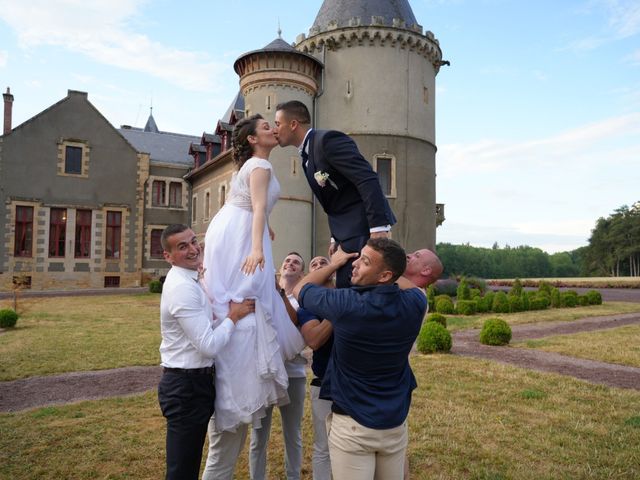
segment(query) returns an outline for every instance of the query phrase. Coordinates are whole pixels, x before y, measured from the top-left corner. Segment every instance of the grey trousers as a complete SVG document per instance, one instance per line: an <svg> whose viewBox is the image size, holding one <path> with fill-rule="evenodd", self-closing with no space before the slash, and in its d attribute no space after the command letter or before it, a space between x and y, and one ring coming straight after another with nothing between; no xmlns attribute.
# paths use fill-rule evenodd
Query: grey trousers
<svg viewBox="0 0 640 480"><path fill-rule="evenodd" d="M209 449L206 463L202 478L202 480L232 480L237 460L246 440L248 425L244 424L239 425L236 432L215 432L214 416L209 423Z"/></svg>
<svg viewBox="0 0 640 480"><path fill-rule="evenodd" d="M287 480L299 480L302 466L302 435L301 428L306 387L306 377L289 377L289 383L288 392L290 400L289 404L279 407L282 420L282 426L285 448L285 463ZM267 449L270 433L273 407L266 410L266 416L262 418L261 428L252 429L250 448L250 472L252 480L264 480L266 476Z"/></svg>

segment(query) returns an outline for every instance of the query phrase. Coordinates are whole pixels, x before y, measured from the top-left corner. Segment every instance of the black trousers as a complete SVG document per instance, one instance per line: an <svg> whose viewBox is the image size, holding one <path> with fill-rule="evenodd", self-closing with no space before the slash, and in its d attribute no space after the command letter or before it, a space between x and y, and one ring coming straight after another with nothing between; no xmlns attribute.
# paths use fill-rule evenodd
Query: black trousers
<svg viewBox="0 0 640 480"><path fill-rule="evenodd" d="M350 259L347 263L336 271L336 288L347 288L351 286L352 263L356 259ZM339 244L344 252L351 253L355 252L359 253L369 239L369 234L363 236L353 237L347 240L339 242Z"/></svg>
<svg viewBox="0 0 640 480"><path fill-rule="evenodd" d="M214 411L215 390L213 374L192 374L168 372L164 372L158 387L158 397L161 410L167 422L166 447L166 480L198 480L203 448L209 421Z"/></svg>

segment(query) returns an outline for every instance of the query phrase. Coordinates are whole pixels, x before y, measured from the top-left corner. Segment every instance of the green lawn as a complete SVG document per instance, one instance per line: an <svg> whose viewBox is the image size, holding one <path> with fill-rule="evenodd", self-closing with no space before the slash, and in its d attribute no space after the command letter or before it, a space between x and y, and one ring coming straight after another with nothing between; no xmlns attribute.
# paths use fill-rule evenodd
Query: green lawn
<svg viewBox="0 0 640 480"><path fill-rule="evenodd" d="M629 325L621 327L590 332L586 332L568 335L560 335L511 344L515 347L530 348L559 353L564 355L636 367L640 367L640 325Z"/></svg>

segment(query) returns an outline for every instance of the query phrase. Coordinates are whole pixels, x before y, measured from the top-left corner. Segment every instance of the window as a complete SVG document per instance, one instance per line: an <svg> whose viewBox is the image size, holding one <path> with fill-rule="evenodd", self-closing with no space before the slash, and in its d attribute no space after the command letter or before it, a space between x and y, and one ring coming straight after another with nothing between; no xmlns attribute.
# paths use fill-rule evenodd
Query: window
<svg viewBox="0 0 640 480"><path fill-rule="evenodd" d="M219 202L219 206L221 209L224 205L226 201L226 187L225 185L221 185L220 190Z"/></svg>
<svg viewBox="0 0 640 480"><path fill-rule="evenodd" d="M104 287L107 288L116 288L120 286L120 277L118 276L105 276L104 279Z"/></svg>
<svg viewBox="0 0 640 480"><path fill-rule="evenodd" d="M392 195L392 159L389 157L377 157L376 162L376 168L383 193L387 196Z"/></svg>
<svg viewBox="0 0 640 480"><path fill-rule="evenodd" d="M182 184L177 182L171 182L169 186L169 207L182 207Z"/></svg>
<svg viewBox="0 0 640 480"><path fill-rule="evenodd" d="M67 174L76 174L78 175L82 174L82 156L83 150L81 147L71 146L66 146L65 153L65 157L64 172Z"/></svg>
<svg viewBox="0 0 640 480"><path fill-rule="evenodd" d="M66 226L67 210L62 208L51 208L50 211L49 247L49 257L65 257Z"/></svg>
<svg viewBox="0 0 640 480"><path fill-rule="evenodd" d="M165 182L156 180L152 184L152 206L164 206L166 202L165 201Z"/></svg>
<svg viewBox="0 0 640 480"><path fill-rule="evenodd" d="M163 230L161 229L151 229L150 248L150 258L156 258L163 259L163 248L161 244L161 238Z"/></svg>
<svg viewBox="0 0 640 480"><path fill-rule="evenodd" d="M122 213L115 211L107 211L106 245L106 251L105 249L106 258L116 259L120 259L121 237L121 227Z"/></svg>
<svg viewBox="0 0 640 480"><path fill-rule="evenodd" d="M92 210L76 210L75 248L75 258L89 258L91 249L91 236L92 214Z"/></svg>
<svg viewBox="0 0 640 480"><path fill-rule="evenodd" d="M204 205L205 213L205 220L209 219L210 215L210 193L208 190L205 194L205 207Z"/></svg>
<svg viewBox="0 0 640 480"><path fill-rule="evenodd" d="M27 206L16 206L15 237L14 256L19 257L32 257L33 230L33 207Z"/></svg>
<svg viewBox="0 0 640 480"><path fill-rule="evenodd" d="M197 195L194 195L192 198L192 223L197 223Z"/></svg>

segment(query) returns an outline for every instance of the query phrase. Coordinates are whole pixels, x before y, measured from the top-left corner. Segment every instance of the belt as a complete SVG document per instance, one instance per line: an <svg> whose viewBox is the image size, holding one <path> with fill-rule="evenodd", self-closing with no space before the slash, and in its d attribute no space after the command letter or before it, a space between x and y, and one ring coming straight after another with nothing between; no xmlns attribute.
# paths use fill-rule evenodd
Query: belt
<svg viewBox="0 0 640 480"><path fill-rule="evenodd" d="M205 374L210 375L215 373L215 367L207 367L190 369L174 368L164 367L163 370L166 373L176 373L181 374L194 375Z"/></svg>
<svg viewBox="0 0 640 480"><path fill-rule="evenodd" d="M314 377L310 383L311 386L321 387L322 383L322 379L315 377L315 379Z"/></svg>

